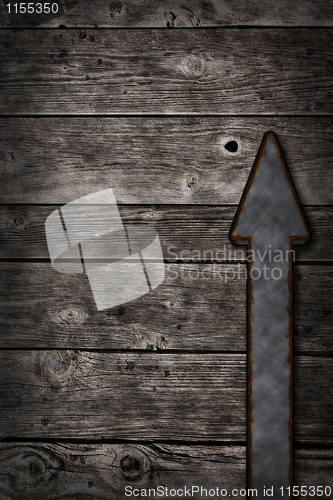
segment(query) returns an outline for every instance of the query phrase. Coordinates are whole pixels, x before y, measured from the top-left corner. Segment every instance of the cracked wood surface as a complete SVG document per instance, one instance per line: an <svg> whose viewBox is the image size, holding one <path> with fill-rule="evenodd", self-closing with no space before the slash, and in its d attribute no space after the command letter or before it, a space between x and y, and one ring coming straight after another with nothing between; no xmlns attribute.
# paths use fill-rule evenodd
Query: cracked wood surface
<svg viewBox="0 0 333 500"><path fill-rule="evenodd" d="M2 404L0 415L2 437L28 438L97 439L169 440L171 435L175 441L221 441L244 442L246 417L246 354L210 354L114 353L102 353L82 351L9 351L1 351L0 389ZM332 395L333 358L295 356L295 395L294 400L295 424L294 435L295 443L321 443L332 446L333 425L332 418Z"/></svg>
<svg viewBox="0 0 333 500"><path fill-rule="evenodd" d="M136 488L156 488L160 485L170 488L182 488L186 485L199 484L212 488L240 489L245 487L245 446L191 446L156 443L152 445L134 444L88 444L27 442L29 443L1 443L0 448L0 462L3 473L0 478L0 492L5 500L44 500L53 496L60 500L76 497L92 500L96 498L109 500L111 495L113 500L123 499L126 484ZM311 450L297 449L295 453L295 484L309 486L317 484L330 485L331 475L333 452L329 450ZM192 498L200 498L197 494Z"/></svg>
<svg viewBox="0 0 333 500"><path fill-rule="evenodd" d="M180 2L176 0L115 0L111 1L99 0L90 3L83 0L64 0L59 2L59 11L56 15L32 16L8 15L5 6L7 0L0 4L0 27L28 27L32 28L36 26L56 27L63 25L70 27L121 27L134 28L138 27L155 28L198 28L202 27L254 25L258 26L333 26L333 8L331 0L324 2L317 0L306 2L295 0L292 4L286 0L260 2L256 0L249 2L243 2L239 0L210 0L203 2L199 0L184 0Z"/></svg>
<svg viewBox="0 0 333 500"><path fill-rule="evenodd" d="M196 204L213 205L238 204L242 194L263 135L268 129L276 132L302 204L317 205L333 205L333 170L331 166L333 154L333 127L331 117L216 117L171 116L115 117L53 117L44 118L0 118L0 129L1 203L66 203L89 193L110 187L114 190L117 203L130 204ZM225 146L232 141L237 142L238 149L235 153L228 151ZM214 102L214 111L219 111Z"/></svg>
<svg viewBox="0 0 333 500"><path fill-rule="evenodd" d="M0 285L0 321L1 325L0 346L8 348L63 348L167 350L174 349L201 351L246 351L246 294L245 265L219 264L167 264L165 281L156 290L136 300L106 311L97 312L87 276L60 274L53 270L50 263L0 262L0 268L3 279ZM325 265L296 265L294 270L295 320L294 348L299 352L308 351L333 353L331 329L332 317L331 291L333 278L333 267Z"/></svg>
<svg viewBox="0 0 333 500"><path fill-rule="evenodd" d="M0 48L2 91L0 98L0 114L24 114L137 113L144 114L159 113L168 114L177 113L259 114L327 115L333 112L333 77L331 33L329 29L234 29L172 30L89 30L83 38L81 30L0 30Z"/></svg>

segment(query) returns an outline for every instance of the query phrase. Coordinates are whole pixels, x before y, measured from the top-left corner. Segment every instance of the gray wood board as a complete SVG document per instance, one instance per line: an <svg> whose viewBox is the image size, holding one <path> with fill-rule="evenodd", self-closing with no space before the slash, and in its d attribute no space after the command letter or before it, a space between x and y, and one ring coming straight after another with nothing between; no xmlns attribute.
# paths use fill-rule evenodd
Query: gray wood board
<svg viewBox="0 0 333 500"><path fill-rule="evenodd" d="M1 262L0 267L2 279L0 286L0 322L1 326L0 343L1 347L20 348L56 348L127 349L166 350L175 349L198 351L204 350L223 351L246 351L246 295L245 264L167 264L165 281L157 289L136 300L117 307L98 312L96 308L88 280L86 275L59 274L47 263ZM301 265L295 267L294 287L295 331L294 345L297 351L333 352L331 291L333 278L333 266Z"/></svg>
<svg viewBox="0 0 333 500"><path fill-rule="evenodd" d="M116 500L125 498L125 487L130 485L134 489L163 487L177 489L199 484L211 488L215 487L232 489L245 487L245 447L199 446L169 445L158 443L152 445L118 444L53 444L35 443L17 444L7 443L0 445L0 462L3 473L0 478L0 491L6 500L43 500L51 498L64 499L74 498ZM201 498L197 494L193 498Z"/></svg>
<svg viewBox="0 0 333 500"><path fill-rule="evenodd" d="M0 118L0 129L1 203L65 203L95 191L112 187L118 203L145 204L234 204L238 205L264 133L272 129L278 137L302 204L315 205L333 205L333 170L331 166L333 154L333 126L331 117L192 117L92 117ZM225 145L232 140L237 141L238 149L236 153L227 152ZM39 100L42 89L30 85L29 91L36 91ZM62 95L69 103L71 87ZM22 86L28 75L22 76ZM13 63L13 68L20 68L19 64ZM214 105L214 111L219 111L218 106Z"/></svg>
<svg viewBox="0 0 333 500"><path fill-rule="evenodd" d="M332 64L333 52L330 29L217 29L195 30L88 30L84 37L81 30L1 30L0 35L1 82L0 113L8 114L152 113L290 114L330 114L333 110L333 68Z"/></svg>
<svg viewBox="0 0 333 500"><path fill-rule="evenodd" d="M156 27L174 28L252 25L267 26L333 26L333 11L332 2L328 1L313 0L307 3L297 0L291 4L286 0L259 2L261 1L243 2L239 0L213 0L202 2L198 0L184 0L180 3L176 0L130 0L105 2L104 0L95 0L94 2L66 0L59 2L59 13L55 15L32 16L12 14L8 17L8 11L5 7L6 0L0 6L0 27L27 27L31 28L38 26L57 27L62 24L71 27L126 27L130 28L143 27L151 28Z"/></svg>
<svg viewBox="0 0 333 500"><path fill-rule="evenodd" d="M195 485L211 488L224 488L228 490L245 488L246 467L245 446L231 446L171 445L156 443L151 445L133 444L96 444L48 443L30 442L28 443L4 443L0 445L0 465L3 473L0 478L0 490L3 500L44 500L54 496L60 500L76 497L87 499L123 500L126 486L140 489L156 488L162 486L169 489ZM294 474L295 484L307 486L320 485L331 485L333 458L333 452L329 450L309 450L297 449L294 455ZM199 499L201 495L194 494L193 498Z"/></svg>
<svg viewBox="0 0 333 500"><path fill-rule="evenodd" d="M232 441L245 439L245 399L246 395L245 380L245 355L165 355L154 353L98 353L67 351L1 351L1 395L2 407L0 415L2 437L83 438L149 439L204 440L216 439Z"/></svg>
<svg viewBox="0 0 333 500"><path fill-rule="evenodd" d="M308 486L327 485L332 487L332 470L333 450L325 449L327 450L313 449L298 449L294 451L294 474L295 484ZM332 494L328 497L332 499Z"/></svg>
<svg viewBox="0 0 333 500"><path fill-rule="evenodd" d="M210 261L225 262L246 261L246 247L236 247L231 244L228 236L237 206L149 205L120 205L119 210L124 225L131 224L149 226L157 230L161 244L165 260L171 262L178 260L187 261ZM45 259L49 260L49 256L45 233L45 220L53 211L59 209L58 205L2 205L0 209L0 259ZM325 206L305 206L304 209L312 234L311 242L305 246L294 247L296 261L328 261L333 260L333 207Z"/></svg>
<svg viewBox="0 0 333 500"><path fill-rule="evenodd" d="M61 438L157 440L228 441L244 441L246 430L246 355L217 354L213 355L144 353L104 353L77 351L1 351L0 393L2 404L0 415L2 437L31 438ZM294 376L294 394L295 442L332 444L333 429L332 412L332 393L333 359L318 357L295 357Z"/></svg>
<svg viewBox="0 0 333 500"><path fill-rule="evenodd" d="M235 266L211 265L167 265L165 282L149 294L119 307L97 312L87 276L59 274L47 263L0 263L1 275L1 345L8 347L84 347L97 349L114 348L147 349L230 349L234 350L245 349L246 297L245 279L232 279L231 273L238 270Z"/></svg>

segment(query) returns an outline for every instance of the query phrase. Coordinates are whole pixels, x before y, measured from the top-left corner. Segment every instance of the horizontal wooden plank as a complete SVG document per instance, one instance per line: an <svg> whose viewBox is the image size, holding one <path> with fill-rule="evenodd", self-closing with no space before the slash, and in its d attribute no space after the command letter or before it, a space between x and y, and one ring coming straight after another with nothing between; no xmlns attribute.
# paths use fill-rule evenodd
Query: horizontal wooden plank
<svg viewBox="0 0 333 500"><path fill-rule="evenodd" d="M205 355L142 353L99 353L76 351L1 351L0 393L2 402L0 416L2 437L31 438L94 438L148 440L154 439L245 441L246 403L246 355ZM333 429L332 415L333 407L332 387L333 359L295 356L295 443L332 443Z"/></svg>
<svg viewBox="0 0 333 500"><path fill-rule="evenodd" d="M294 455L294 470L295 484L309 486L316 486L323 485L332 487L332 493L327 498L333 498L332 471L333 450L328 449L324 450L316 449L308 450L304 449L302 450L295 450Z"/></svg>
<svg viewBox="0 0 333 500"><path fill-rule="evenodd" d="M303 443L311 443L326 442L332 443L333 429L333 422L332 418L333 406L333 387L332 383L333 369L333 358L309 357L296 357L294 359L294 436L296 441Z"/></svg>
<svg viewBox="0 0 333 500"><path fill-rule="evenodd" d="M229 238L229 232L238 206L194 206L150 205L124 205L119 207L120 214L125 225L132 224L150 226L158 232L164 257L166 261L174 262L180 260L186 262L210 261L225 262L246 261L246 247L236 247L231 244ZM57 205L5 205L0 207L0 259L50 259L45 235L45 220L53 211L59 209ZM333 260L333 207L307 206L304 209L312 234L311 242L307 246L294 246L295 260L310 261L326 261Z"/></svg>
<svg viewBox="0 0 333 500"><path fill-rule="evenodd" d="M245 355L160 355L156 353L120 354L65 351L1 351L0 391L2 403L0 413L1 437L36 437L73 438L142 439L208 440L212 439L245 441Z"/></svg>
<svg viewBox="0 0 333 500"><path fill-rule="evenodd" d="M85 37L79 29L58 31L48 30L1 30L0 35L0 50L2 91L0 97L0 114L127 113L166 113L279 114L328 114L333 112L333 78L331 29L234 29L172 30L87 30Z"/></svg>
<svg viewBox="0 0 333 500"><path fill-rule="evenodd" d="M292 5L286 0L269 0L263 3L257 0L250 3L233 0L224 1L214 0L203 2L196 0L184 0L180 3L174 0L145 0L141 1L133 0L105 2L101 0L95 0L92 8L90 4L82 0L65 0L59 3L59 10L57 14L37 15L23 15L15 14L13 5L9 16L5 7L7 0L0 6L0 27L27 27L32 28L36 26L56 27L63 25L70 27L133 27L198 28L202 27L251 25L268 26L333 26L333 10L331 2L324 3L319 0L313 0L305 5L301 0L295 0Z"/></svg>
<svg viewBox="0 0 333 500"><path fill-rule="evenodd" d="M294 346L295 350L304 351L320 351L333 353L333 341L329 339L332 329L332 297L329 291L332 289L333 277L333 266L295 266L294 281Z"/></svg>
<svg viewBox="0 0 333 500"><path fill-rule="evenodd" d="M2 279L0 283L0 346L14 348L64 348L168 350L172 349L195 350L217 350L246 351L246 297L245 264L236 265L226 264L166 264L166 278L160 286L148 294L118 307L97 311L88 280L87 275L59 274L47 263L1 262L0 268ZM295 266L294 289L295 331L294 346L297 351L333 352L333 342L331 333L332 313L331 295L326 291L332 289L333 275L333 266L315 265Z"/></svg>
<svg viewBox="0 0 333 500"><path fill-rule="evenodd" d="M2 497L7 500L17 500L23 498L27 500L44 500L53 496L59 499L76 497L94 499L116 500L125 498L125 486L135 489L155 489L159 486L165 490L190 488L197 486L209 489L216 488L228 490L245 488L246 466L245 447L235 446L202 446L170 445L158 443L151 445L119 444L77 444L69 443L55 444L30 442L28 443L4 443L0 445L0 461L2 472L0 479L0 490ZM307 486L331 485L331 474L333 462L333 450L302 450L295 450L294 465L295 475L294 480L295 484ZM193 492L193 499L203 498L199 493ZM242 496L232 496L239 500Z"/></svg>
<svg viewBox="0 0 333 500"><path fill-rule="evenodd" d="M151 446L127 444L105 444L97 445L28 443L24 444L15 444L8 443L0 445L0 464L3 472L0 479L0 491L6 500L20 499L24 488L24 500L44 500L53 496L60 499L72 497L79 498L114 500L125 498L125 486L135 489L145 489L161 487L171 489L178 489L197 485L209 488L224 488L228 489L245 487L245 447L199 446L177 446L157 443ZM191 498L197 499L201 496L195 493ZM158 498L155 494L150 498Z"/></svg>
<svg viewBox="0 0 333 500"><path fill-rule="evenodd" d="M152 349L245 349L246 297L245 279L232 279L232 272L237 273L237 267L225 268L221 265L186 265L179 267L175 264L167 265L165 282L149 294L123 305L97 312L87 275L59 274L48 263L0 263L2 280L0 286L1 305L0 312L1 322L0 345L4 347L83 347L99 349L111 348Z"/></svg>
<svg viewBox="0 0 333 500"><path fill-rule="evenodd" d="M285 157L302 203L312 205L333 205L333 171L331 164L333 153L333 126L331 117L192 117L92 117L24 118L0 118L0 129L1 203L65 203L95 191L112 187L118 203L129 204L238 204L242 194L264 133L272 129L278 136ZM224 147L231 141L237 142L238 149L233 154Z"/></svg>

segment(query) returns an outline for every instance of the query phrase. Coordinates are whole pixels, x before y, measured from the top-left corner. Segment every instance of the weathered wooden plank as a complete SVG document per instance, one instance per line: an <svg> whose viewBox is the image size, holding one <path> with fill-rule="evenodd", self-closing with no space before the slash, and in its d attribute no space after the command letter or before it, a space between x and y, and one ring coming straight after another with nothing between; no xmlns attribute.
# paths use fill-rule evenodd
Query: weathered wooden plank
<svg viewBox="0 0 333 500"><path fill-rule="evenodd" d="M300 0L296 0L292 5L286 0L261 2L257 0L250 3L237 0L211 0L204 2L197 0L184 0L180 3L175 0L146 0L142 1L133 0L105 2L104 0L95 0L92 6L84 0L65 0L59 3L59 13L55 15L21 15L13 14L8 16L8 10L0 4L1 26L24 27L44 26L55 27L62 25L69 27L128 27L172 27L176 28L191 27L208 27L230 25L234 26L245 25L276 26L332 26L333 10L331 2L323 2L319 0L313 0L305 4ZM64 13L63 4L66 9Z"/></svg>
<svg viewBox="0 0 333 500"><path fill-rule="evenodd" d="M300 450L295 450L294 465L295 484L308 486L317 485L331 486L333 492L332 482L333 450L322 450L318 449L312 450L307 450L304 449ZM331 495L327 498L332 498L332 493Z"/></svg>
<svg viewBox="0 0 333 500"><path fill-rule="evenodd" d="M210 261L225 262L246 261L246 247L234 247L230 242L229 232L236 210L237 206L220 206L124 205L118 207L124 224L143 224L154 228L158 232L165 260L172 262L176 260L187 261ZM45 235L45 220L59 206L23 205L6 205L0 207L0 259L49 259L49 255ZM295 247L295 259L305 261L326 261L333 260L333 207L307 206L304 209L312 234L311 243L305 246Z"/></svg>
<svg viewBox="0 0 333 500"><path fill-rule="evenodd" d="M88 438L145 439L208 440L212 439L229 440L244 440L245 428L245 355L159 355L155 353L121 354L66 351L1 351L0 391L2 404L0 412L1 432L2 437L21 437Z"/></svg>
<svg viewBox="0 0 333 500"><path fill-rule="evenodd" d="M1 351L0 393L2 404L0 415L2 437L75 438L142 439L152 439L244 441L245 437L246 403L245 398L246 355L205 355L141 353L100 353L73 351ZM333 359L295 356L295 441L301 443L332 443L333 429L332 415L333 407L332 387Z"/></svg>
<svg viewBox="0 0 333 500"><path fill-rule="evenodd" d="M0 461L2 472L0 479L0 491L6 500L43 500L53 497L61 499L78 495L82 498L96 499L115 500L125 498L125 486L135 489L145 489L161 487L171 489L189 488L196 485L211 488L241 489L245 487L245 476L246 460L244 447L198 446L177 446L157 443L153 445L113 444L53 444L35 443L19 444L8 443L0 445ZM201 498L195 492L191 498ZM155 494L150 498L158 498Z"/></svg>
<svg viewBox="0 0 333 500"><path fill-rule="evenodd" d="M333 369L333 358L310 357L300 357L294 356L294 436L296 441L304 443L332 442L333 430L333 421L332 417L333 407L333 387L332 383ZM322 399L323 403L319 403Z"/></svg>
<svg viewBox="0 0 333 500"><path fill-rule="evenodd" d="M147 295L121 306L98 312L93 298L87 275L59 274L48 263L0 263L1 275L1 327L0 342L2 347L83 347L101 349L110 348L151 349L209 349L244 350L246 343L245 327L246 317L246 288L244 279L232 279L232 274L238 272L237 266L209 265L167 265L166 278L162 285Z"/></svg>
<svg viewBox="0 0 333 500"><path fill-rule="evenodd" d="M121 306L102 311L97 311L86 275L59 274L47 263L1 262L0 267L2 279L0 285L0 322L1 326L0 347L31 348L35 347L50 348L131 349L166 350L173 349L198 350L220 350L246 351L246 296L245 265L217 264L166 264L166 279L157 289L138 299ZM299 351L333 352L333 342L331 333L332 319L331 291L333 279L333 266L295 266L295 330L294 347Z"/></svg>
<svg viewBox="0 0 333 500"><path fill-rule="evenodd" d="M333 269L329 266L295 266L294 277L294 349L300 351L319 351L333 352L333 341L328 339L332 334L332 293Z"/></svg>
<svg viewBox="0 0 333 500"><path fill-rule="evenodd" d="M113 113L160 113L285 114L328 114L333 112L333 77L331 33L329 29L309 29L296 28L292 30L261 29L151 30L88 30L82 35L82 30L21 30L13 32L4 29L0 33L1 84L0 113L10 114Z"/></svg>
<svg viewBox="0 0 333 500"><path fill-rule="evenodd" d="M52 496L61 499L77 496L81 498L115 500L125 498L125 487L129 486L133 489L155 489L159 486L170 489L181 489L197 486L209 489L216 488L228 490L245 488L246 464L245 447L237 446L203 446L169 445L158 443L152 445L118 444L55 444L30 442L32 443L4 443L0 445L0 461L2 473L0 477L0 490L3 500L44 500ZM295 470L295 484L307 486L331 485L333 450L295 450L294 466ZM194 493L191 498L202 498L201 494ZM240 495L232 498L242 498Z"/></svg>
<svg viewBox="0 0 333 500"><path fill-rule="evenodd" d="M269 130L275 131L278 136L288 165L302 203L312 205L333 205L333 172L331 165L333 154L333 127L331 117L192 117L92 117L24 118L1 118L0 126L1 203L65 203L95 191L112 187L118 203L145 204L234 204L238 205L264 133ZM238 149L233 154L224 147L231 141L237 142Z"/></svg>

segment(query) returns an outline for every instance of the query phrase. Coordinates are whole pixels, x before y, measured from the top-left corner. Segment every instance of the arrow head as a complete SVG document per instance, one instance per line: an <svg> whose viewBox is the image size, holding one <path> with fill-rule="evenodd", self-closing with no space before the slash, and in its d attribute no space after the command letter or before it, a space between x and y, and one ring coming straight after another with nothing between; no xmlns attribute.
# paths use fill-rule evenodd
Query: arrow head
<svg viewBox="0 0 333 500"><path fill-rule="evenodd" d="M264 136L235 217L230 232L230 239L233 244L240 245L247 244L251 247L253 239L262 247L269 245L279 247L289 240L290 244L307 244L311 236L302 208L276 136L273 132L267 132Z"/></svg>

